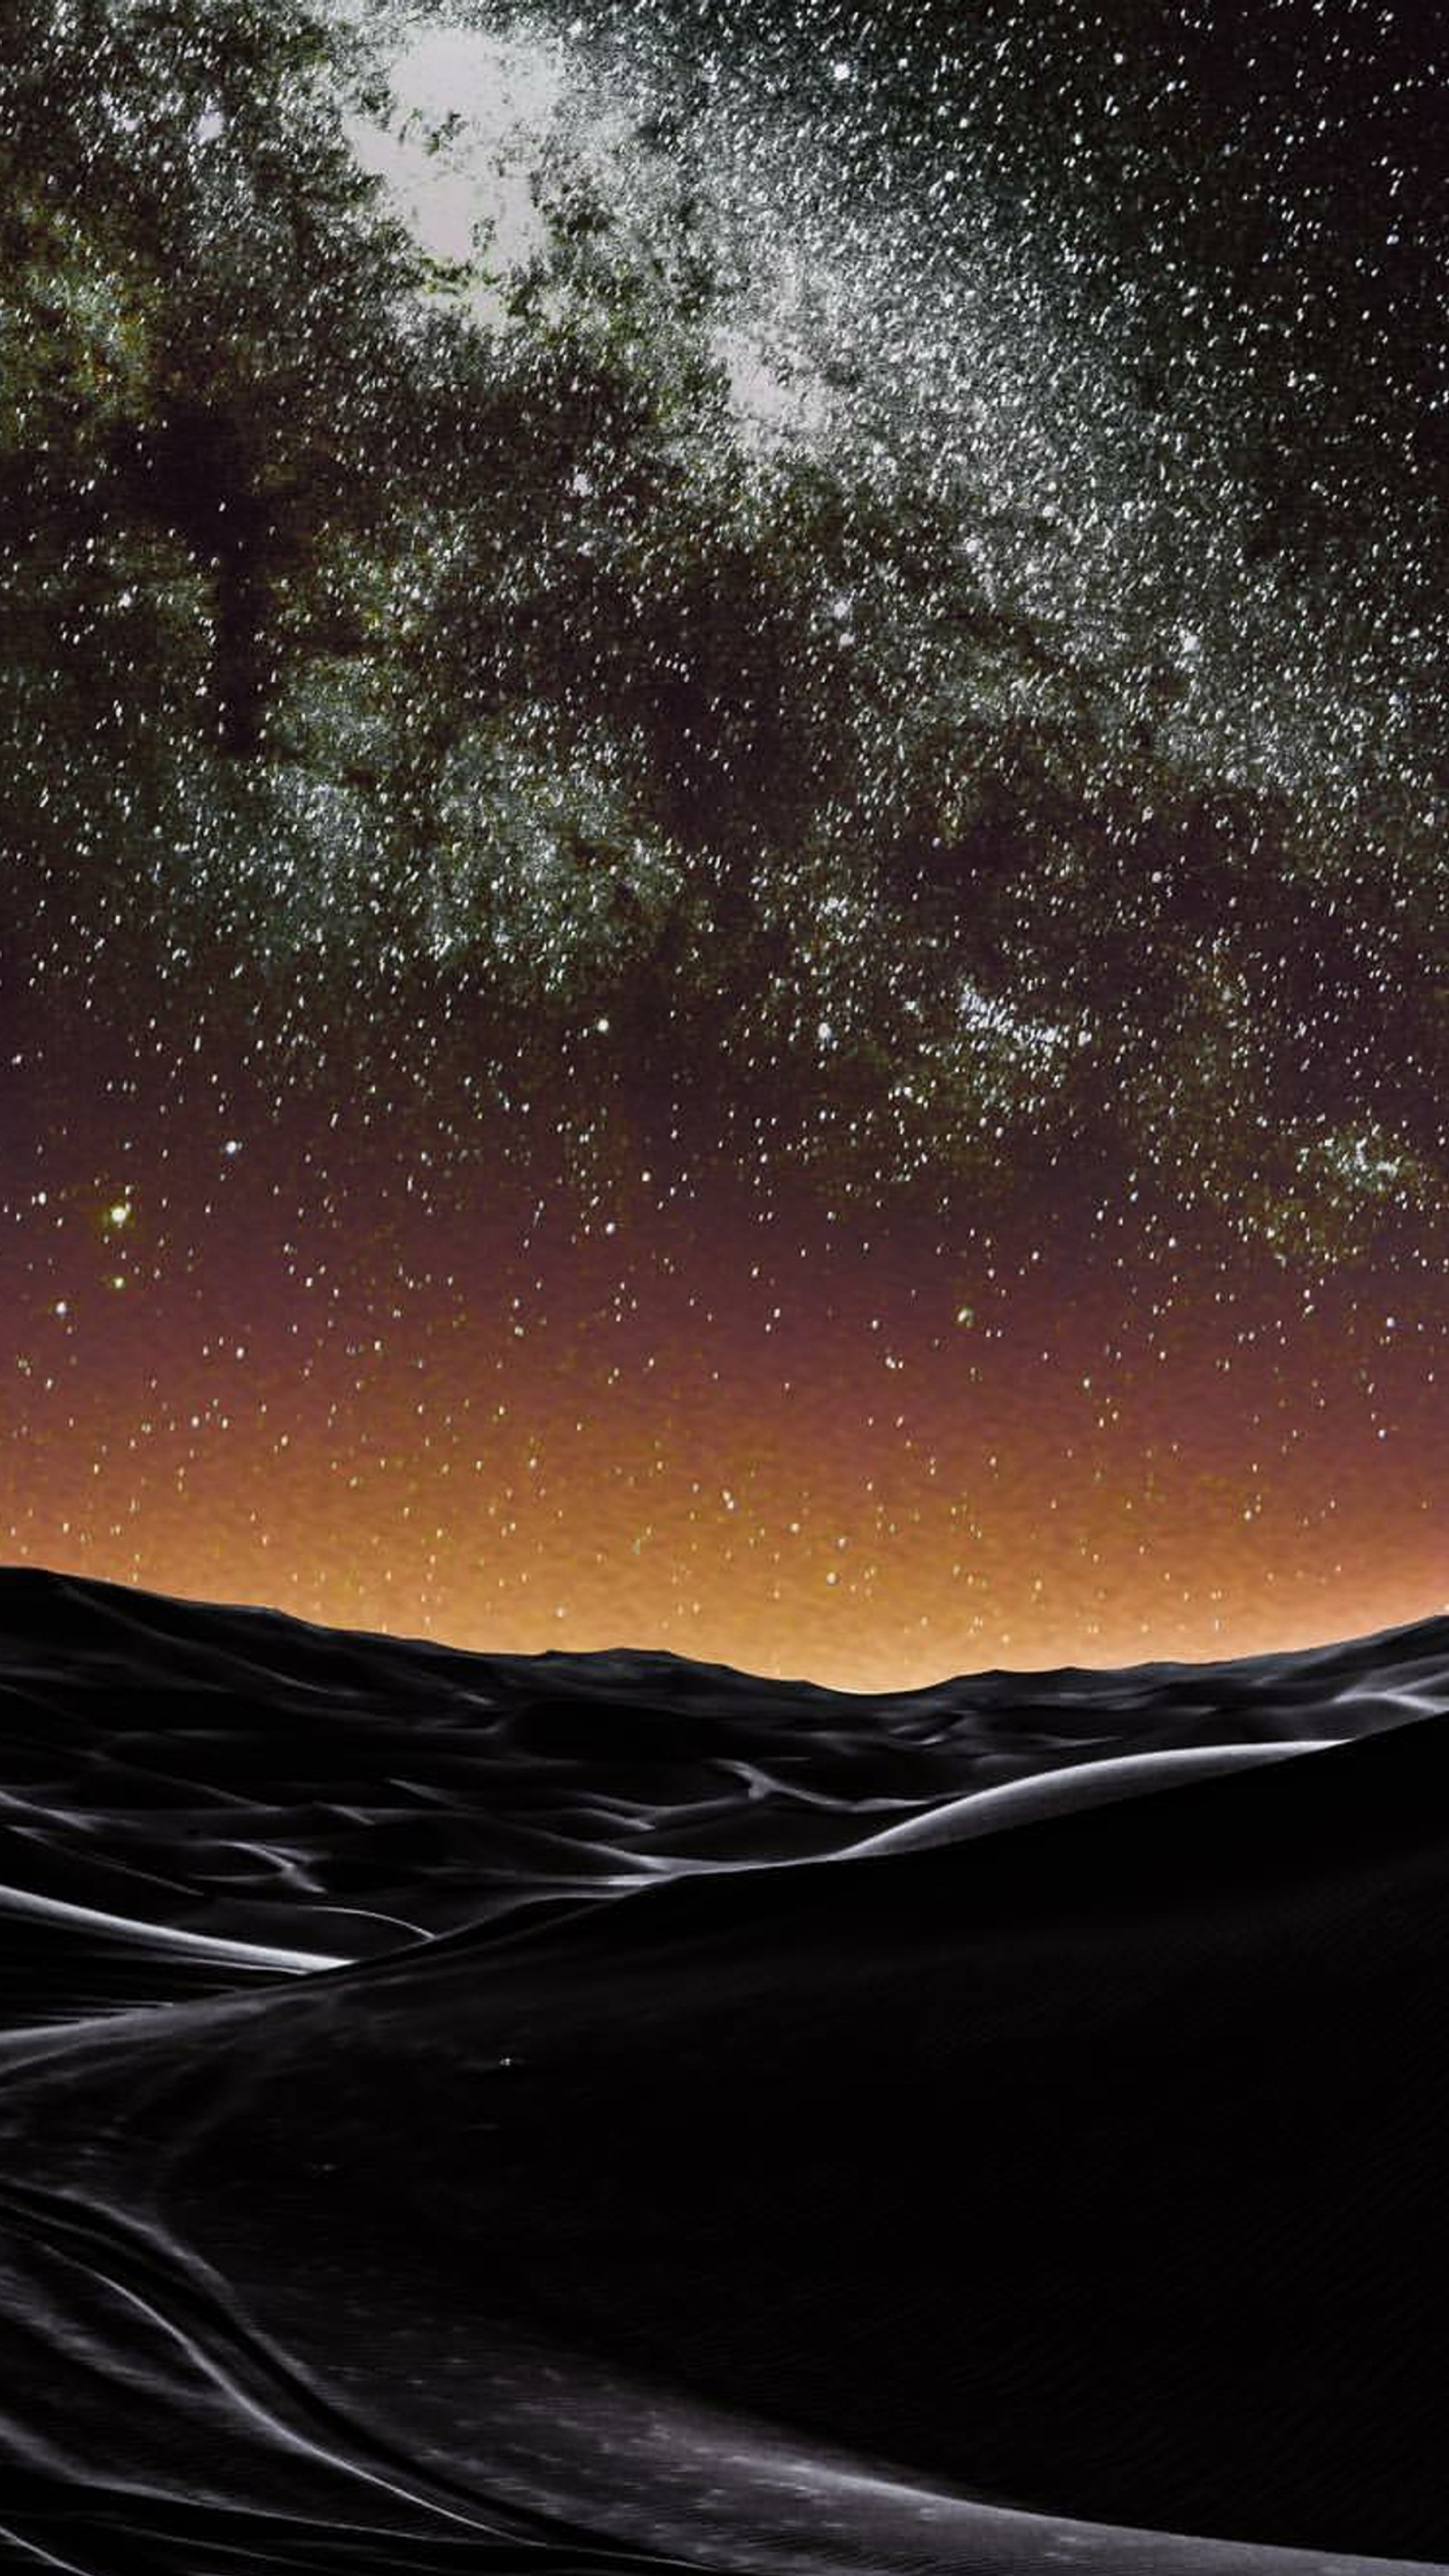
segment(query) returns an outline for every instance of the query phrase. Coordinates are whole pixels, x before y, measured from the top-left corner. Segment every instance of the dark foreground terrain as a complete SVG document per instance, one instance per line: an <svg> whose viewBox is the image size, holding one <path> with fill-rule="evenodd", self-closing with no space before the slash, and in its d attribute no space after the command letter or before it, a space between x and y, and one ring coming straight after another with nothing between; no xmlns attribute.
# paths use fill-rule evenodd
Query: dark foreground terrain
<svg viewBox="0 0 1449 2576"><path fill-rule="evenodd" d="M979 1678L868 1700L647 1656L479 1657L17 1571L0 1575L0 2564L112 2576L425 2576L498 2570L1104 2570L1112 2576L1316 2576L1449 2559L1449 2193L1449 1620L1313 1653L1202 1667Z"/></svg>

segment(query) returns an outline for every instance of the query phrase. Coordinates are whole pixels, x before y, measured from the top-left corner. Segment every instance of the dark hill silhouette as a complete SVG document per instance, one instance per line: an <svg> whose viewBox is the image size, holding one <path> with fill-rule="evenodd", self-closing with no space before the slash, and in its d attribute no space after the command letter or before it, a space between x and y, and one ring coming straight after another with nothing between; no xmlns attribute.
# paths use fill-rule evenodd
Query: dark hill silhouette
<svg viewBox="0 0 1449 2576"><path fill-rule="evenodd" d="M1449 1622L1223 1666L978 1677L866 1699L643 1655L489 1658L19 1572L0 1577L5 1918L0 2165L8 2470L0 2517L20 2563L191 2576L247 2569L1057 2569L1270 2576L1449 2564L1449 2499L1437 2419L1449 2358L1443 2177L1449 2086L1440 2029L1449 1937Z"/></svg>

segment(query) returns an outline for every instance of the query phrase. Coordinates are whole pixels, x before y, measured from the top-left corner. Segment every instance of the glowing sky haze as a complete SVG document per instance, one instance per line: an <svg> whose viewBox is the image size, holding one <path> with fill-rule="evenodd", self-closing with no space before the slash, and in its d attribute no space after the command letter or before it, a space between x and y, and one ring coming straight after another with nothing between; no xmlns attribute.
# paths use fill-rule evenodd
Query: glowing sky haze
<svg viewBox="0 0 1449 2576"><path fill-rule="evenodd" d="M1444 90L1431 39L1388 9L989 0L980 10L783 6L744 18L652 0L585 11L250 7L245 0L22 0L0 54L0 185L8 306L0 352L0 515L6 563L0 992L6 1548L12 1558L506 1650L634 1644L867 1687L984 1666L1225 1654L1366 1631L1445 1604L1449 962L1444 930Z"/></svg>

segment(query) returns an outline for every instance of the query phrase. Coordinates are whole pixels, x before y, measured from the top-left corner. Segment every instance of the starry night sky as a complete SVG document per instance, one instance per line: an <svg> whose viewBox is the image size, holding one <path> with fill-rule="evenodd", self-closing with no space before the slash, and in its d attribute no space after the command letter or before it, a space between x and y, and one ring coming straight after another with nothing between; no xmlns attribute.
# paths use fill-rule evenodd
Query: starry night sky
<svg viewBox="0 0 1449 2576"><path fill-rule="evenodd" d="M1449 1601L1449 952L1445 912L1446 91L1418 12L1339 1L955 5L397 9L378 0L12 0L0 45L0 514L6 633L0 688L0 1506L10 1558L498 1649L642 1645L867 1688L980 1667L1226 1654L1355 1634Z"/></svg>

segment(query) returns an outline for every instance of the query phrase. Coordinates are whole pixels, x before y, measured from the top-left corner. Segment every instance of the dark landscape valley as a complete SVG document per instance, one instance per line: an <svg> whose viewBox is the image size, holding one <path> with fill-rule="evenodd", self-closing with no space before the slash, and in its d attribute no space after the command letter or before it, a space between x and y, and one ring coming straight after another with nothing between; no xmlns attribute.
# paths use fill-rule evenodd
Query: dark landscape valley
<svg viewBox="0 0 1449 2576"><path fill-rule="evenodd" d="M992 1673L890 1696L848 1695L652 1654L483 1656L15 1569L0 1578L3 1837L3 2564L104 2576L504 2570L1113 2570L1319 2576L1449 2562L1449 2502L1438 2435L1446 2347L1444 2168L1449 1623L1439 1620L1321 1651L1117 1672Z"/></svg>

